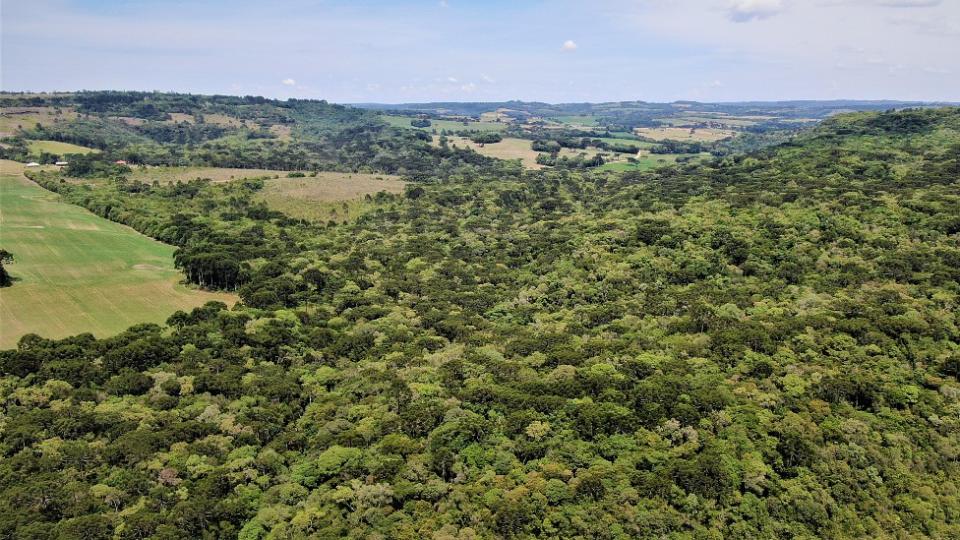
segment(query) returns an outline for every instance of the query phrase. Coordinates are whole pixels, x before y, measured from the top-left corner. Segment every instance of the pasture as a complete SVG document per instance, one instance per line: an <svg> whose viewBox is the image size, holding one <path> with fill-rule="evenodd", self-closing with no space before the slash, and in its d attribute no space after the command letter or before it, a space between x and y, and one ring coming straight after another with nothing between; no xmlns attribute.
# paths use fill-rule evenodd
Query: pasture
<svg viewBox="0 0 960 540"><path fill-rule="evenodd" d="M621 160L621 161L608 162L601 166L599 170L624 171L639 171L648 170L677 163L678 159L684 157L693 157L693 161L697 161L709 158L710 154L705 152L697 155L685 154L653 154L645 151L641 151L640 156L636 157L634 161Z"/></svg>
<svg viewBox="0 0 960 540"><path fill-rule="evenodd" d="M640 148L648 148L654 145L652 143L634 138L620 137L599 137L599 140L606 143L611 144L631 145Z"/></svg>
<svg viewBox="0 0 960 540"><path fill-rule="evenodd" d="M460 148L469 148L485 156L506 160L520 160L524 168L539 169L543 167L536 163L538 152L532 150L530 140L515 138L504 138L501 142L482 145L475 143L468 138L454 136L448 138L448 145ZM433 136L433 144L439 146L439 136Z"/></svg>
<svg viewBox="0 0 960 540"><path fill-rule="evenodd" d="M173 247L153 240L127 227L101 218L79 207L59 202L58 196L37 186L22 175L22 164L0 160L0 246L14 254L16 260L6 267L15 280L13 286L0 289L0 348L13 348L21 336L31 332L53 339L86 332L102 337L116 333L134 324L148 322L161 323L178 309L188 310L211 300L220 300L232 305L236 300L235 295L194 290L181 284L181 274L173 266Z"/></svg>
<svg viewBox="0 0 960 540"><path fill-rule="evenodd" d="M734 136L736 132L725 129L710 128L668 127L659 127L655 128L635 128L636 135L659 141L664 140L671 140L687 142L713 142Z"/></svg>
<svg viewBox="0 0 960 540"><path fill-rule="evenodd" d="M202 116L205 123L228 127L244 127L245 121L241 119L231 116L219 113L204 113ZM257 123L252 122L248 122L249 126L255 128Z"/></svg>
<svg viewBox="0 0 960 540"><path fill-rule="evenodd" d="M768 116L741 116L743 117L732 116L722 113L697 113L685 112L680 115L675 117L659 118L657 120L675 127L689 127L697 123L706 124L721 125L728 128L742 128L758 124L759 122L774 119L774 117Z"/></svg>
<svg viewBox="0 0 960 540"><path fill-rule="evenodd" d="M151 183L155 180L162 184L180 181L186 182L198 178L209 179L214 182L226 182L245 178L286 176L289 172L277 170L210 167L201 167L197 166L181 167L147 166L149 167L134 167L131 173L127 175L130 180Z"/></svg>
<svg viewBox="0 0 960 540"><path fill-rule="evenodd" d="M58 121L72 120L78 116L72 108L36 107L0 107L0 137L12 135L21 128L31 128L38 124L45 126L50 125Z"/></svg>
<svg viewBox="0 0 960 540"><path fill-rule="evenodd" d="M393 127L416 129L427 131L437 130L438 132L442 130L453 131L502 131L509 127L509 122L484 121L464 120L466 121L456 120L430 119L431 126L423 128L414 128L410 123L414 118L406 116L392 115L382 114L381 118Z"/></svg>
<svg viewBox="0 0 960 540"><path fill-rule="evenodd" d="M599 119L596 115L559 115L557 116L550 116L549 119L571 126L592 127L597 127Z"/></svg>
<svg viewBox="0 0 960 540"><path fill-rule="evenodd" d="M190 114L175 112L169 113L170 117L169 122L174 123L185 123L192 124L196 123L195 115Z"/></svg>
<svg viewBox="0 0 960 540"><path fill-rule="evenodd" d="M500 143L491 143L480 145L465 137L448 137L448 144L460 148L469 148L485 156L506 160L515 160L519 159L524 167L530 169L540 169L544 167L536 162L537 156L540 152L534 151L531 146L532 141L527 139L513 138L504 138ZM618 161L625 158L627 154L611 154L592 147L581 149L562 148L558 155L572 158L582 153L590 157L602 152L607 153L609 161ZM439 145L439 136L433 136L433 145ZM640 146L644 144L637 141L629 141Z"/></svg>
<svg viewBox="0 0 960 540"><path fill-rule="evenodd" d="M263 189L256 195L256 199L265 202L270 208L284 213L292 217L312 221L345 221L354 219L371 206L364 198L365 195L373 195L379 192L402 193L406 183L396 176L375 174L320 172L317 177L293 178L279 178L267 180Z"/></svg>
<svg viewBox="0 0 960 540"><path fill-rule="evenodd" d="M80 154L99 153L101 150L58 141L40 140L33 140L28 142L28 147L31 153L39 155L42 151L61 156L69 154Z"/></svg>
<svg viewBox="0 0 960 540"><path fill-rule="evenodd" d="M508 115L503 112L504 110L499 109L496 111L490 111L481 113L479 118L481 122L497 122L498 120L501 122L509 123L514 121L514 119Z"/></svg>

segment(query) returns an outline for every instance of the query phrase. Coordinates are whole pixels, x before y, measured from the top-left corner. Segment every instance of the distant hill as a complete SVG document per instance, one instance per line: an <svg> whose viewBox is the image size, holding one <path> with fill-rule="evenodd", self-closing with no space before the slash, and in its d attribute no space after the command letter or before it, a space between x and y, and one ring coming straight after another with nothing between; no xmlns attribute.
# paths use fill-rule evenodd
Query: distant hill
<svg viewBox="0 0 960 540"><path fill-rule="evenodd" d="M393 127L376 112L317 100L276 100L253 96L208 96L159 92L87 91L72 93L0 93L0 157L22 161L35 160L52 163L62 155L39 152L29 141L57 141L102 150L104 160L124 160L131 164L211 166L295 170L371 171L395 173L413 173L434 170L442 164L483 163L490 159L468 151L456 152L431 146L429 135Z"/></svg>
<svg viewBox="0 0 960 540"><path fill-rule="evenodd" d="M391 104L373 103L359 103L350 105L362 109L388 111L415 111L431 113L478 115L484 112L506 109L541 116L568 114L586 114L609 113L613 111L648 111L652 113L672 111L678 108L702 112L725 112L738 115L751 114L776 113L781 116L823 118L839 112L862 111L880 111L908 107L935 107L953 105L957 103L889 100L791 100L770 102L754 101L714 103L690 101L678 101L667 103L632 101L589 103L569 103L551 104L540 102L508 101L498 102L436 102Z"/></svg>

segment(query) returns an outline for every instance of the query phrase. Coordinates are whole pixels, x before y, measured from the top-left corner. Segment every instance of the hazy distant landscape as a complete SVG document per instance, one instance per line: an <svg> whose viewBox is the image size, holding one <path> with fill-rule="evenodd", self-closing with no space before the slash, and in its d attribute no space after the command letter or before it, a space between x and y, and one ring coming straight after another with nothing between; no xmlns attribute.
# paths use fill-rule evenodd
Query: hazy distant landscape
<svg viewBox="0 0 960 540"><path fill-rule="evenodd" d="M779 0L488 2L195 2L179 4L39 0L3 4L0 106L0 538L57 540L296 539L959 538L960 534L960 120L957 5L939 0L808 3Z"/></svg>

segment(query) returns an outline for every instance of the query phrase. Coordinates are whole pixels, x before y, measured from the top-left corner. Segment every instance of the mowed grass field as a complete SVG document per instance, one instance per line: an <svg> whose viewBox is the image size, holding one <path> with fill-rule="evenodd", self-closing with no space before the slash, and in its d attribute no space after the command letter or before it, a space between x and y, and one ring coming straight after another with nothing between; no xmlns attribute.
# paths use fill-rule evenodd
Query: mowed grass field
<svg viewBox="0 0 960 540"><path fill-rule="evenodd" d="M43 152L47 152L58 155L99 153L101 150L58 141L38 140L33 140L28 143L28 147L31 153L36 154Z"/></svg>
<svg viewBox="0 0 960 540"><path fill-rule="evenodd" d="M23 334L34 333L50 338L60 338L88 331L100 337L117 333L134 324L146 322L162 323L177 309L190 309L211 300L219 300L231 304L237 300L234 295L194 290L181 284L182 275L173 267L173 247L157 242L126 227L101 218L79 207L59 202L58 196L39 187L22 176L22 164L0 160L0 246L14 254L16 261L6 267L16 280L13 286L0 289L0 348L13 348Z"/></svg>
<svg viewBox="0 0 960 540"><path fill-rule="evenodd" d="M264 202L271 208L293 217L311 221L344 221L353 219L371 207L363 196L380 192L395 193L402 193L406 183L396 176L375 174L320 172L317 177L293 178L279 178L267 180L263 189L256 195L256 199Z"/></svg>

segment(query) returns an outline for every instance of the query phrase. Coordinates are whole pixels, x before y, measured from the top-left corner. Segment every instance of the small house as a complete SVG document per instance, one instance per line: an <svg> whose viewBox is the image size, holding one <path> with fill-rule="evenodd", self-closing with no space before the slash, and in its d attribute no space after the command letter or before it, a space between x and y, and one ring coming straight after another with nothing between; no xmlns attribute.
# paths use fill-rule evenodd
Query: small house
<svg viewBox="0 0 960 540"><path fill-rule="evenodd" d="M65 166L69 164L69 162L65 161L59 161L55 162L56 167L57 166Z"/></svg>
<svg viewBox="0 0 960 540"><path fill-rule="evenodd" d="M116 160L114 163L117 165L127 165L127 161L123 160Z"/></svg>
<svg viewBox="0 0 960 540"><path fill-rule="evenodd" d="M41 165L37 162L30 162L26 164L26 167L37 167Z"/></svg>

